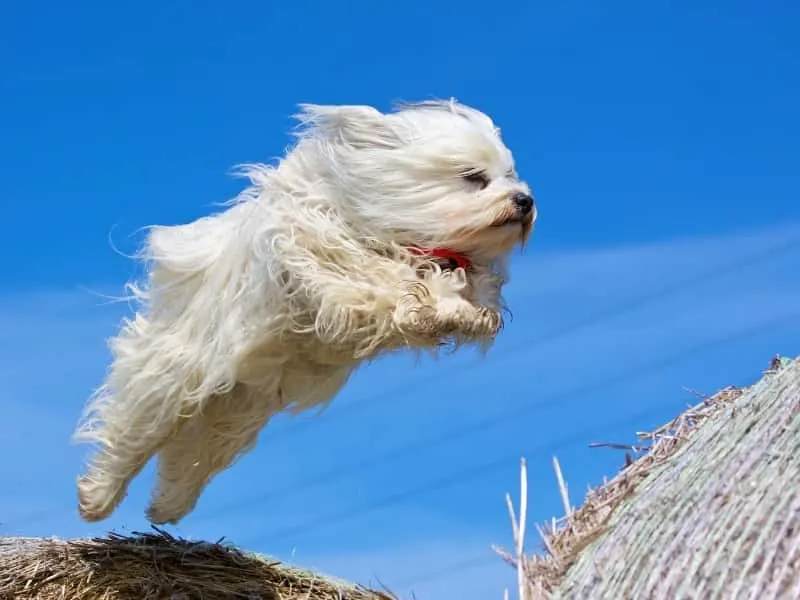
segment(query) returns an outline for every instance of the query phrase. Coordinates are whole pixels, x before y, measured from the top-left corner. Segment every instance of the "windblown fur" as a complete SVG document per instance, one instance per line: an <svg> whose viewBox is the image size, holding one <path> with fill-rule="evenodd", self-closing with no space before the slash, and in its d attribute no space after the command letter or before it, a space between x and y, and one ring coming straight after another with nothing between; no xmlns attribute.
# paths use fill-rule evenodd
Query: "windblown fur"
<svg viewBox="0 0 800 600"><path fill-rule="evenodd" d="M512 157L489 117L478 111L452 101L408 105L386 115L368 106L301 106L297 144L276 166L252 165L241 170L251 183L224 211L184 225L151 227L142 256L149 269L146 283L129 287L141 306L110 343L113 362L104 384L89 401L74 439L97 444L97 451L78 483L80 515L87 521L106 519L124 497L128 484L154 455L158 455L157 484L147 517L154 523L176 522L191 511L207 482L255 444L259 432L271 417L282 410L301 411L330 402L360 362L397 349L436 350L442 343L489 346L501 327L507 257L514 246L525 241L537 216L527 185L517 178ZM470 268L448 269L420 249L446 248L470 257Z"/></svg>

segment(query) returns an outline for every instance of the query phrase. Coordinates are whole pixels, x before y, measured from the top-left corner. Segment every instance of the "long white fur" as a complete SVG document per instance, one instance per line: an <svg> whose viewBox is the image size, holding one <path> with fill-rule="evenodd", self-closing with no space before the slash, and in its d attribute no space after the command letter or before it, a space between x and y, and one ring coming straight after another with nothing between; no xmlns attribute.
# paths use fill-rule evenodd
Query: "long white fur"
<svg viewBox="0 0 800 600"><path fill-rule="evenodd" d="M158 482L147 516L154 523L176 522L191 511L209 480L254 445L260 429L280 410L301 411L330 402L360 362L399 348L434 350L445 343L490 345L500 327L507 258L514 245L525 241L533 222L503 224L512 211L511 195L530 190L515 174L512 156L490 118L476 110L451 101L402 106L387 115L367 106L301 106L297 145L275 166L253 165L242 168L251 185L223 211L185 225L151 227L142 256L149 270L146 283L129 286L141 306L110 343L113 361L105 382L88 403L74 439L97 444L97 451L78 483L80 515L89 522L106 518L124 497L129 482L154 455L158 455ZM450 248L467 254L474 264L470 270L442 270L433 260L410 252L409 247ZM462 178L464 171L483 170L492 180L484 190Z"/></svg>

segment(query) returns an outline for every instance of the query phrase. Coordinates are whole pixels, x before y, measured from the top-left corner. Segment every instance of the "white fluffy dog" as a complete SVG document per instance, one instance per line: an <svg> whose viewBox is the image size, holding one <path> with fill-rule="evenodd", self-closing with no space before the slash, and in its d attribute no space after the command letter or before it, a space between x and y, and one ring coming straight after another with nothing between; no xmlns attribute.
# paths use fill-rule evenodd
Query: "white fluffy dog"
<svg viewBox="0 0 800 600"><path fill-rule="evenodd" d="M185 225L151 227L143 254L148 266L147 284L130 289L142 307L110 343L114 360L106 380L88 404L74 439L96 443L99 448L78 484L80 515L87 521L106 519L124 497L128 484L154 455L158 455L157 485L147 516L154 523L175 523L190 512L210 479L255 445L258 433L272 416L284 410L299 411L329 403L361 361L395 349L435 350L443 344L489 346L501 327L507 258L514 246L526 242L537 212L528 186L517 177L512 157L489 116L454 101L405 105L386 115L368 106L301 106L297 144L276 166L254 165L243 169L252 184L222 212Z"/></svg>

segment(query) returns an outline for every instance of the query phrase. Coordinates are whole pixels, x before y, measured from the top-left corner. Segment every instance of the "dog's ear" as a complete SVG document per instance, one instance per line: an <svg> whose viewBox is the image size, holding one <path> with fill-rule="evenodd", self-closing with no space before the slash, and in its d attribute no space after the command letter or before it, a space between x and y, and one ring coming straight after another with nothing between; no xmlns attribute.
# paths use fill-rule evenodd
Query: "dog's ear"
<svg viewBox="0 0 800 600"><path fill-rule="evenodd" d="M344 106L300 104L300 111L295 117L306 132L334 142L342 143L356 149L381 148L390 148L398 146L400 139L387 117L375 108L368 106L344 105Z"/></svg>

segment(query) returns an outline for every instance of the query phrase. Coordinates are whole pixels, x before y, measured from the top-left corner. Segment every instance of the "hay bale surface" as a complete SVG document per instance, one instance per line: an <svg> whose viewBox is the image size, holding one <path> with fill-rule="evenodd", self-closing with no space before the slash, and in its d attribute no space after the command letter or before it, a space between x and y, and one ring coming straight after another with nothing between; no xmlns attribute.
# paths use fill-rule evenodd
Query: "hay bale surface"
<svg viewBox="0 0 800 600"><path fill-rule="evenodd" d="M641 457L627 465L616 478L588 494L585 504L559 520L543 536L547 554L523 559L527 600L572 600L793 599L800 598L800 361L775 358L760 382L747 390L728 388L707 398L655 432L638 435L647 448Z"/></svg>
<svg viewBox="0 0 800 600"><path fill-rule="evenodd" d="M294 568L218 543L194 542L173 537L157 528L155 533L135 533L129 536L112 534L104 538L71 541L35 538L0 538L0 599L5 600L245 600L393 600L389 595Z"/></svg>

